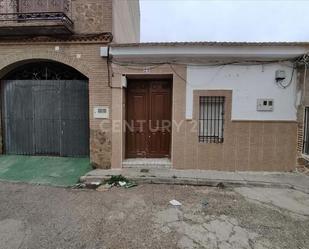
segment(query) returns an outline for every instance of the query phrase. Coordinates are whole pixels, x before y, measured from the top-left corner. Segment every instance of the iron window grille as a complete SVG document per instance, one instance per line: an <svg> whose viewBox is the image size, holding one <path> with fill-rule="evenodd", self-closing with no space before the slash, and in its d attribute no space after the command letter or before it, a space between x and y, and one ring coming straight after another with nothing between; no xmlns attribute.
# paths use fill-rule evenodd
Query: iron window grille
<svg viewBox="0 0 309 249"><path fill-rule="evenodd" d="M304 125L303 142L303 154L308 155L309 155L309 107L305 107Z"/></svg>
<svg viewBox="0 0 309 249"><path fill-rule="evenodd" d="M224 139L223 135L224 131L224 109L225 97L221 96L201 96L199 105L200 109L199 116L199 142L208 143L223 143Z"/></svg>

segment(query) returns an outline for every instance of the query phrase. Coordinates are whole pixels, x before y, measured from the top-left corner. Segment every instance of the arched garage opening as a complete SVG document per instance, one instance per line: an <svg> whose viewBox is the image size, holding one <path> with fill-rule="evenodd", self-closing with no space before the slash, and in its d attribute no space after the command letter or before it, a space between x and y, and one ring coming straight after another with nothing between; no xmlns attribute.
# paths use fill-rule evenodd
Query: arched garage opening
<svg viewBox="0 0 309 249"><path fill-rule="evenodd" d="M6 74L1 81L2 111L2 123L3 149L5 154L24 155L36 155L69 156L80 157L89 155L89 110L88 79L78 71L66 65L57 62L45 61L34 61L36 62L23 63Z"/></svg>

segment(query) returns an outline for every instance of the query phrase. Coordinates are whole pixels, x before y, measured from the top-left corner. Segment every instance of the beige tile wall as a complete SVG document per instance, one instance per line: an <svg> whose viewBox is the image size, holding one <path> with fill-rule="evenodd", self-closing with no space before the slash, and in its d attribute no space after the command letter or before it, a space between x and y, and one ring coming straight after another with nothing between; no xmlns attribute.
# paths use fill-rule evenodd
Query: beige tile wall
<svg viewBox="0 0 309 249"><path fill-rule="evenodd" d="M218 91L196 90L194 93L193 121L197 121L199 116L199 96L225 96L225 105L224 142L221 144L211 144L198 142L198 131L190 132L187 128L186 136L191 138L191 144L186 147L191 148L191 154L185 156L188 165L192 159L195 158L194 165L189 167L200 169L223 170L236 171L259 171L263 170L268 171L288 171L295 168L296 142L297 122L245 121L231 121L232 91ZM183 168L189 168L186 164Z"/></svg>

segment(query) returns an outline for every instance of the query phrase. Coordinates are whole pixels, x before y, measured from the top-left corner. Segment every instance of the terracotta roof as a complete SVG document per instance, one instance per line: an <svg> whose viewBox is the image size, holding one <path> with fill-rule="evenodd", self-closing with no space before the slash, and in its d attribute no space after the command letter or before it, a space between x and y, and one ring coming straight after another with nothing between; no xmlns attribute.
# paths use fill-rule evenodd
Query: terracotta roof
<svg viewBox="0 0 309 249"><path fill-rule="evenodd" d="M113 44L110 46L114 47L141 47L162 46L309 46L309 41L307 42L222 42L202 41L200 42L153 42L137 43L133 43Z"/></svg>

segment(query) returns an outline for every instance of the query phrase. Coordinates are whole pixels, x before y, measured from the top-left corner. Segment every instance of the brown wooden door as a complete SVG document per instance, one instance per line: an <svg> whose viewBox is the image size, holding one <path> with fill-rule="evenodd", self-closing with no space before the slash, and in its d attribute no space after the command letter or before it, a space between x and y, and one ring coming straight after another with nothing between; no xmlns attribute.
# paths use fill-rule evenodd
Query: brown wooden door
<svg viewBox="0 0 309 249"><path fill-rule="evenodd" d="M127 97L127 114L126 137L126 155L128 158L141 157L156 158L165 157L169 157L170 153L171 131L171 82L164 80L136 80L128 82Z"/></svg>

